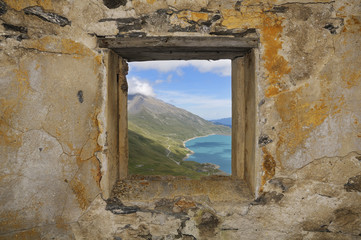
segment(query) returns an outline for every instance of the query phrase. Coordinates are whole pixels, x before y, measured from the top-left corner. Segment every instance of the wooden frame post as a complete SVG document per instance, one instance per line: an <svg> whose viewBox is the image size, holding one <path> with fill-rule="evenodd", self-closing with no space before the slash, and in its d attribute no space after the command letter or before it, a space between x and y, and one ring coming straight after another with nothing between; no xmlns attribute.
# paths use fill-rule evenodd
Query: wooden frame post
<svg viewBox="0 0 361 240"><path fill-rule="evenodd" d="M119 124L118 122L119 130L119 179L125 179L128 175L128 160L129 156L128 143L128 119L127 106L128 90L128 86L126 78L128 71L128 65L126 61L119 56L119 67L118 80L117 78L118 84L118 108Z"/></svg>
<svg viewBox="0 0 361 240"><path fill-rule="evenodd" d="M244 177L244 162L245 140L245 108L244 91L245 85L244 72L245 74L244 65L244 57L240 57L232 60L232 176L243 179Z"/></svg>

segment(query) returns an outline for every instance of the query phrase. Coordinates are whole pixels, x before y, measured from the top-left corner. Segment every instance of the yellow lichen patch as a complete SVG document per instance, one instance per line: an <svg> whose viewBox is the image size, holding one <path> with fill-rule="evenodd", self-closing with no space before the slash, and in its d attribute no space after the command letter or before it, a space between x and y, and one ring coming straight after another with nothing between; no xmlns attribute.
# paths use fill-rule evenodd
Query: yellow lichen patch
<svg viewBox="0 0 361 240"><path fill-rule="evenodd" d="M262 25L262 11L258 8L254 9L250 9L246 11L242 12L243 11L237 11L233 9L226 9L222 10L222 14L223 18L222 25L228 28L229 29L243 29L254 28L258 27Z"/></svg>
<svg viewBox="0 0 361 240"><path fill-rule="evenodd" d="M5 93L3 97L0 98L0 109L2 109L2 115L0 119L0 145L15 147L19 147L22 143L21 136L16 134L11 128L9 124L11 123L14 113L19 110L22 106L23 101L25 96L31 89L30 85L29 80L28 72L21 69L15 69L14 72L14 80L11 85L11 88Z"/></svg>
<svg viewBox="0 0 361 240"><path fill-rule="evenodd" d="M100 67L103 63L103 59L102 55L98 55L94 57L94 69L93 67L94 74L97 74L99 71L99 65Z"/></svg>
<svg viewBox="0 0 361 240"><path fill-rule="evenodd" d="M300 145L308 138L310 133L317 127L321 125L324 121L332 112L336 113L337 108L333 108L330 106L337 106L335 102L333 105L326 96L329 94L326 89L322 94L325 98L321 98L317 100L310 100L307 96L307 92L311 91L310 87L301 87L294 91L281 93L277 96L275 104L282 121L283 128L280 132L276 150L277 160L281 161L281 154L293 154ZM340 101L338 104L343 105L341 96Z"/></svg>
<svg viewBox="0 0 361 240"><path fill-rule="evenodd" d="M10 129L2 118L0 118L0 146L15 147L20 147L22 143L22 139L21 135L14 134L14 132ZM0 178L1 180L1 176Z"/></svg>
<svg viewBox="0 0 361 240"><path fill-rule="evenodd" d="M52 0L4 0L5 3L12 8L18 11L19 11L27 7L34 6L40 6L47 10L52 10L53 8L52 4Z"/></svg>
<svg viewBox="0 0 361 240"><path fill-rule="evenodd" d="M277 17L264 17L262 26L261 37L261 42L264 46L264 50L263 59L266 63L264 65L268 75L268 83L270 84L269 88L266 92L266 96L270 97L274 96L278 94L282 91L279 86L284 75L290 73L291 69L287 61L278 53L282 48L281 34L283 30L282 23L282 19Z"/></svg>
<svg viewBox="0 0 361 240"><path fill-rule="evenodd" d="M60 40L57 38L49 36L47 36L40 39L28 41L24 41L23 45L27 48L32 48L41 51L55 52L60 53L61 51L61 49Z"/></svg>
<svg viewBox="0 0 361 240"><path fill-rule="evenodd" d="M189 11L181 11L181 12L177 14L177 17L181 19L186 19L188 20L197 22L201 20L203 21L207 21L209 19L209 15L206 13L195 12Z"/></svg>
<svg viewBox="0 0 361 240"><path fill-rule="evenodd" d="M147 0L147 3L152 4L157 0Z"/></svg>
<svg viewBox="0 0 361 240"><path fill-rule="evenodd" d="M25 230L17 232L15 232L0 236L0 240L7 240L9 239L14 240L29 240L38 239L42 239L41 234L40 232L33 228L34 229Z"/></svg>
<svg viewBox="0 0 361 240"><path fill-rule="evenodd" d="M80 151L82 150L75 148L73 144L69 142L64 143L67 145L69 149L72 153L72 154L76 155L78 155L82 152Z"/></svg>
<svg viewBox="0 0 361 240"><path fill-rule="evenodd" d="M262 147L263 155L263 161L262 165L263 173L261 183L260 193L261 192L263 191L263 187L266 182L272 178L275 174L276 162L273 157L269 152L266 147Z"/></svg>
<svg viewBox="0 0 361 240"><path fill-rule="evenodd" d="M30 90L30 86L28 72L26 71L20 70L22 69L18 69L14 71L16 75L17 84L18 92L19 96L23 96L24 95Z"/></svg>
<svg viewBox="0 0 361 240"><path fill-rule="evenodd" d="M92 157L92 162L94 167L91 169L92 175L98 186L99 187L100 187L100 183L102 176L100 165L100 164L96 157L94 157L93 159Z"/></svg>
<svg viewBox="0 0 361 240"><path fill-rule="evenodd" d="M15 229L20 229L24 226L21 225L21 221L19 221L19 210L16 210L12 211L4 211L4 212L0 214L0 232L7 232L11 231Z"/></svg>
<svg viewBox="0 0 361 240"><path fill-rule="evenodd" d="M174 205L180 209L182 211L184 211L191 208L195 208L196 206L196 204L192 201L188 201L184 199L180 199L180 200L174 203Z"/></svg>
<svg viewBox="0 0 361 240"><path fill-rule="evenodd" d="M50 36L47 36L40 39L34 40L24 41L23 46L27 48L32 48L40 51L56 53L68 54L72 54L84 56L94 56L95 54L88 48L82 44L73 40L69 39L62 39Z"/></svg>
<svg viewBox="0 0 361 240"><path fill-rule="evenodd" d="M68 229L68 225L64 222L64 219L60 216L56 216L55 219L56 226L58 229L62 229L66 230Z"/></svg>
<svg viewBox="0 0 361 240"><path fill-rule="evenodd" d="M90 118L93 122L93 126L92 127L97 130L92 131L91 136L90 134L89 138L82 148L82 149L76 151L77 156L76 158L76 162L79 168L83 163L85 161L91 161L93 167L91 170L92 175L98 186L100 187L100 182L102 178L102 175L100 163L96 157L96 153L102 151L102 147L98 144L97 139L101 132L99 129L101 129L101 128L100 124L96 116L99 113L95 112L97 113L91 115Z"/></svg>
<svg viewBox="0 0 361 240"><path fill-rule="evenodd" d="M82 44L74 41L70 39L61 39L61 41L62 53L69 54L74 54L86 56L91 56L95 54L89 49Z"/></svg>
<svg viewBox="0 0 361 240"><path fill-rule="evenodd" d="M230 29L241 29L256 28L260 29L260 40L264 48L263 60L265 61L264 66L267 72L267 80L270 85L268 90L266 90L266 96L270 97L274 96L285 90L280 86L283 86L282 77L290 72L291 68L285 58L278 53L282 48L281 35L283 31L283 28L282 24L283 18L277 16L272 14L266 14L259 8L254 8L250 11L248 10L238 11L231 9L223 10L222 13L224 19L221 24Z"/></svg>
<svg viewBox="0 0 361 240"><path fill-rule="evenodd" d="M13 239L16 240L22 240L41 239L41 235L38 231L34 229L29 229L31 230L26 230L15 234Z"/></svg>
<svg viewBox="0 0 361 240"><path fill-rule="evenodd" d="M345 24L342 32L356 33L360 33L361 31L361 21L360 17L352 15L345 21Z"/></svg>
<svg viewBox="0 0 361 240"><path fill-rule="evenodd" d="M84 185L79 179L75 178L70 182L70 184L71 188L75 195L81 209L85 210L89 205L89 201L87 199L87 193L86 189Z"/></svg>
<svg viewBox="0 0 361 240"><path fill-rule="evenodd" d="M341 77L344 83L345 81L346 85L346 88L350 88L359 85L359 84L361 81L361 70L353 71L349 69L345 69L345 67L342 71L342 73Z"/></svg>
<svg viewBox="0 0 361 240"><path fill-rule="evenodd" d="M11 117L11 113L13 112L15 107L23 98L29 91L31 89L29 81L28 73L27 72L20 69L16 69L15 71L14 69L15 77L15 78L11 85L11 90L8 92L6 92L4 97L0 98L0 104L2 107L3 114L5 119L9 119Z"/></svg>
<svg viewBox="0 0 361 240"><path fill-rule="evenodd" d="M266 94L264 94L268 97L276 95L281 92L281 89L277 86L271 85L273 86L271 86L266 90Z"/></svg>

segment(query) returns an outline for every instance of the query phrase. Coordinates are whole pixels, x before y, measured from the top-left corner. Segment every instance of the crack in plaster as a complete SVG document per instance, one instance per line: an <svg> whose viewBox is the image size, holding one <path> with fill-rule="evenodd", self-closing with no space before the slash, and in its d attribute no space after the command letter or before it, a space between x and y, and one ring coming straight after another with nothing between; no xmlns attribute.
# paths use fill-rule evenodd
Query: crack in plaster
<svg viewBox="0 0 361 240"><path fill-rule="evenodd" d="M337 1L332 0L334 1L324 2L288 2L277 5L272 5L275 6L291 5L332 5Z"/></svg>
<svg viewBox="0 0 361 240"><path fill-rule="evenodd" d="M82 222L81 218L90 211L91 211L91 208L95 201L98 196L100 196L103 201L104 199L104 203L106 201L103 197L102 193L101 192L97 194L96 195L92 200L91 200L89 205L86 210L84 210L82 214L78 217L76 221L69 223L70 224L76 223L79 224L79 222Z"/></svg>
<svg viewBox="0 0 361 240"><path fill-rule="evenodd" d="M33 227L19 229L7 232L1 233L0 232L0 236L3 236L11 234L18 233L26 231L33 229L41 228L51 226L55 226L58 224L56 223L53 223L49 224L37 225ZM66 223L63 224L67 225L71 226L69 225L71 224L77 223L75 220L74 222Z"/></svg>
<svg viewBox="0 0 361 240"><path fill-rule="evenodd" d="M33 51L37 53L44 53L62 55L70 55L70 56L74 55L87 56L82 54L68 53L64 53L60 51L59 52L53 51L47 51L39 50L35 48L32 48L22 47L21 46L16 49L28 50Z"/></svg>
<svg viewBox="0 0 361 240"><path fill-rule="evenodd" d="M336 161L341 161L342 159L350 157L352 155L361 155L361 152L356 151L352 151L343 156L325 156L315 159L312 161L303 166L302 167L295 170L290 174L292 175L306 167L311 164L319 164L315 162L317 162L321 160L327 160L327 159L331 160L335 158L336 158ZM332 166L335 167L335 166L336 165Z"/></svg>
<svg viewBox="0 0 361 240"><path fill-rule="evenodd" d="M2 115L1 117L0 117L2 121L1 122L3 123L11 129L15 131L21 132L23 134L27 132L28 131L25 131L18 129L10 124L11 123L7 122L7 119L4 119Z"/></svg>
<svg viewBox="0 0 361 240"><path fill-rule="evenodd" d="M62 142L55 136L49 132L42 126L39 130L41 130L48 134L50 136L54 138L59 144L62 150L62 152L58 157L58 158L63 154L64 154L70 157L76 156L78 155L73 155L66 152L63 147Z"/></svg>

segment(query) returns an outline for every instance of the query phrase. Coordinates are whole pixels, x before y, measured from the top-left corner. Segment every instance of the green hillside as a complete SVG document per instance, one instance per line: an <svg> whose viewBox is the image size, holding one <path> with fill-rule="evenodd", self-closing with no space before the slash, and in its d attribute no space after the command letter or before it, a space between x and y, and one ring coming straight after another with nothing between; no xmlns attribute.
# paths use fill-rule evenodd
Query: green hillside
<svg viewBox="0 0 361 240"><path fill-rule="evenodd" d="M134 95L129 97L128 105L129 153L129 174L152 175L165 175L186 176L194 178L210 174L218 174L222 172L207 165L189 161L183 161L189 151L183 146L183 141L198 136L202 136L210 134L215 134L230 135L232 131L228 127L216 125L188 112L154 98L141 95Z"/></svg>

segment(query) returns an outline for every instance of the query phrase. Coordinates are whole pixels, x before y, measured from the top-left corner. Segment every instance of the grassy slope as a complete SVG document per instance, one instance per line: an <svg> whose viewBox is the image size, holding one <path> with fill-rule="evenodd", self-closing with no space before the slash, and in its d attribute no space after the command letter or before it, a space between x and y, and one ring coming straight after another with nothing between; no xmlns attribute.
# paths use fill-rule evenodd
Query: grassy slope
<svg viewBox="0 0 361 240"><path fill-rule="evenodd" d="M179 115L169 114L153 114L147 111L142 111L138 113L129 115L129 136L129 174L152 175L180 175L195 178L217 172L217 170L213 170L201 173L202 164L191 161L182 161L189 151L183 146L183 141L193 137L211 134L216 134L231 135L231 129L225 126L215 125L203 120L199 120L199 118L192 114ZM168 149L169 148L171 152L167 158ZM174 161L179 162L180 165L176 164Z"/></svg>
<svg viewBox="0 0 361 240"><path fill-rule="evenodd" d="M152 135L170 136L173 139L184 141L190 138L198 136L202 136L210 134L231 135L231 128L219 125L215 125L209 122L203 123L204 122L193 121L186 118L180 119L177 117L172 115L162 114L155 116L151 114L146 111L143 111L138 114L134 115L129 115L129 122L133 124L147 132Z"/></svg>
<svg viewBox="0 0 361 240"><path fill-rule="evenodd" d="M145 137L133 131L129 130L128 134L129 144L129 174L148 175L165 175L184 176L188 176L192 178L198 178L207 174L196 172L201 166L201 164L195 162L189 161L179 161L181 162L180 166L166 156L168 151L164 146L155 141ZM171 157L178 160L183 158L186 156L181 151L176 154L172 152Z"/></svg>

